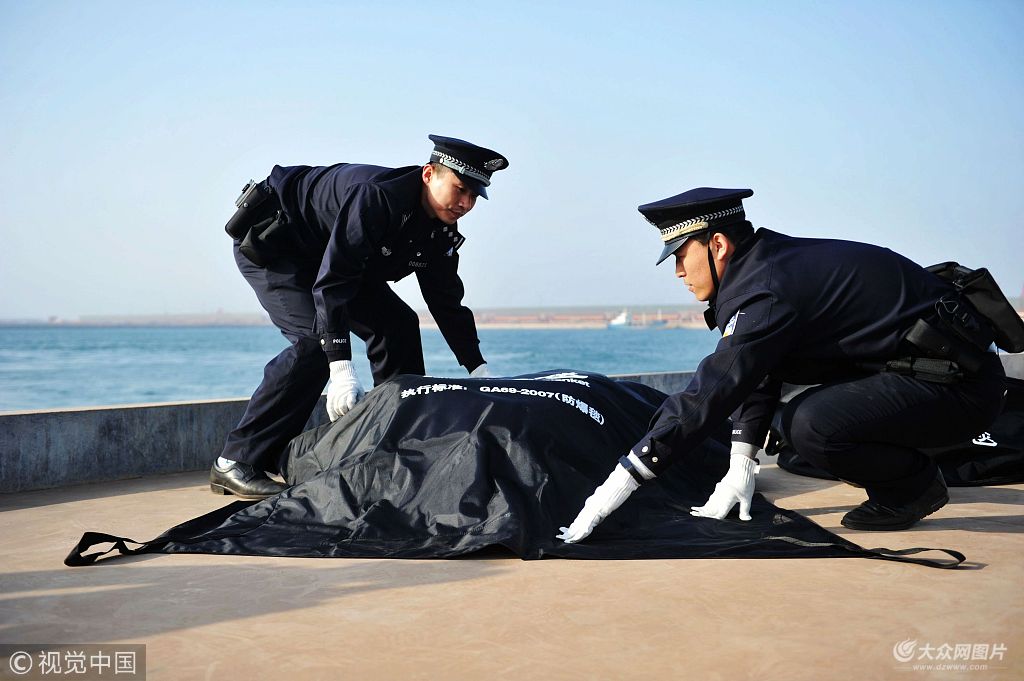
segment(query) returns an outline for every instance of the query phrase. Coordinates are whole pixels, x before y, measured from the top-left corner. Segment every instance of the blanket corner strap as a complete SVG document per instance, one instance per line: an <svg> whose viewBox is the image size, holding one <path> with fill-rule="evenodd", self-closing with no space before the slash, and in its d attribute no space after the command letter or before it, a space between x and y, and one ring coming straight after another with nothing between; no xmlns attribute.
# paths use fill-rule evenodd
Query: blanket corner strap
<svg viewBox="0 0 1024 681"><path fill-rule="evenodd" d="M92 564L102 557L116 550L121 555L130 555L148 552L153 550L150 544L136 541L128 538L95 532L86 532L64 560L66 566L72 567ZM83 553L94 546L106 543L111 543L115 545L105 551L88 554ZM127 546L128 543L140 545L139 549L132 549Z"/></svg>
<svg viewBox="0 0 1024 681"><path fill-rule="evenodd" d="M963 553L950 549L917 547L899 550L884 548L865 549L869 556L881 559L912 563L943 569L955 569L961 566L967 558ZM937 558L909 557L914 554L934 551L941 552L950 556L953 560Z"/></svg>

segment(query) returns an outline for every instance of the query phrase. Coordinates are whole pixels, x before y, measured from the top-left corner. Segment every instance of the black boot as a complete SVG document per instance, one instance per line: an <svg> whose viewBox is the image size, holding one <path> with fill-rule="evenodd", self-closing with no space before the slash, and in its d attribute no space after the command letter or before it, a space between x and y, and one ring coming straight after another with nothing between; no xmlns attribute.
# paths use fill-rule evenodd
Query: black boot
<svg viewBox="0 0 1024 681"><path fill-rule="evenodd" d="M265 472L257 470L250 464L239 462L232 462L228 467L220 467L215 460L210 472L210 490L216 494L232 494L247 500L258 500L273 496L288 488L286 484L270 479Z"/></svg>
<svg viewBox="0 0 1024 681"><path fill-rule="evenodd" d="M888 506L869 500L847 513L840 522L843 526L851 529L867 531L889 531L909 528L920 520L943 507L949 500L947 488L941 473L937 471L935 479L920 497L908 503L897 506Z"/></svg>

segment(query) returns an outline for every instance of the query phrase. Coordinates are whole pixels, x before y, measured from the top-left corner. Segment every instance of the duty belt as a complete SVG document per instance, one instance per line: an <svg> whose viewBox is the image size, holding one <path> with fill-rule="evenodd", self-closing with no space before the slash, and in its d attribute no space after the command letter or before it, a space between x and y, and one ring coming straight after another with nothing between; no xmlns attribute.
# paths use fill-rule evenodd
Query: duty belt
<svg viewBox="0 0 1024 681"><path fill-rule="evenodd" d="M978 373L984 365L986 352L974 344L966 342L959 336L947 330L943 319L938 326L920 318L904 336L905 343L910 349L910 355L886 361L866 362L858 364L861 368L874 371L890 372L910 376L926 381L940 383L958 383L967 376Z"/></svg>
<svg viewBox="0 0 1024 681"><path fill-rule="evenodd" d="M894 373L913 377L928 382L951 384L960 382L965 378L965 373L960 365L956 362L949 360L919 357L907 357L887 361L880 369L885 372Z"/></svg>

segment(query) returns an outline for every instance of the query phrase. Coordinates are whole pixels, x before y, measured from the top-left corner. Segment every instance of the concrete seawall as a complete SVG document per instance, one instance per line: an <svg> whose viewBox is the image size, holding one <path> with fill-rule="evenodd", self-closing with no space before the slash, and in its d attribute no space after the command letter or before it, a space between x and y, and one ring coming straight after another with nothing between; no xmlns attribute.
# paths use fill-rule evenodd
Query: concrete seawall
<svg viewBox="0 0 1024 681"><path fill-rule="evenodd" d="M18 412L0 414L0 493L7 493L207 469L221 449L226 435L238 423L248 399L237 399ZM668 393L682 390L690 380L692 371L620 376L646 384ZM318 427L328 419L322 397L306 428Z"/></svg>
<svg viewBox="0 0 1024 681"><path fill-rule="evenodd" d="M0 493L7 493L206 469L221 449L226 434L236 425L244 410L247 398L236 399L23 412L0 413ZM690 381L694 372L666 372L615 376L649 385L667 393L682 391ZM1008 375L1024 379L1024 354L1002 356ZM326 411L322 398L306 427L315 427L326 421Z"/></svg>

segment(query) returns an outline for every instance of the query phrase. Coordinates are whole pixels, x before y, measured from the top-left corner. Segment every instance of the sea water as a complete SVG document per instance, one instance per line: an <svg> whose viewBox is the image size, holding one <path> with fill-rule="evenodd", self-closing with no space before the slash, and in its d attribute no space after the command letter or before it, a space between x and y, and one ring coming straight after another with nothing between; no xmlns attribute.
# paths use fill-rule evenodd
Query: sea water
<svg viewBox="0 0 1024 681"><path fill-rule="evenodd" d="M0 327L0 411L248 397L260 382L264 365L288 344L274 327ZM481 349L492 375L512 376L551 369L571 369L610 374L692 370L715 347L719 334L701 329L630 328L624 329L491 329L480 329ZM437 329L421 330L427 374L437 376L466 377ZM373 384L363 344L353 336L353 350L358 377L368 389Z"/></svg>

